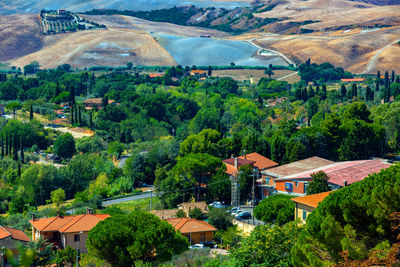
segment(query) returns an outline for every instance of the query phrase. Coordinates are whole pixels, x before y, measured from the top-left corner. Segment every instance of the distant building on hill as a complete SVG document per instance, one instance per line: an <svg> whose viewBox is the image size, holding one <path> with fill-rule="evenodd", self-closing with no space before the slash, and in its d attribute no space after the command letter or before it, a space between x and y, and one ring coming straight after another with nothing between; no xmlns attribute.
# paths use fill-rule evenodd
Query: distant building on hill
<svg viewBox="0 0 400 267"><path fill-rule="evenodd" d="M102 98L92 98L84 101L83 104L86 110L90 110L95 108L100 109L102 108ZM116 104L115 100L108 100L108 104Z"/></svg>
<svg viewBox="0 0 400 267"><path fill-rule="evenodd" d="M194 76L199 78L203 77L207 77L207 71L201 70L191 70L190 73L191 76Z"/></svg>
<svg viewBox="0 0 400 267"><path fill-rule="evenodd" d="M66 14L66 10L64 9L59 9L57 12L58 15L65 15Z"/></svg>
<svg viewBox="0 0 400 267"><path fill-rule="evenodd" d="M362 82L366 79L362 78L351 78L349 79L341 79L341 82L345 82L349 83L354 82Z"/></svg>

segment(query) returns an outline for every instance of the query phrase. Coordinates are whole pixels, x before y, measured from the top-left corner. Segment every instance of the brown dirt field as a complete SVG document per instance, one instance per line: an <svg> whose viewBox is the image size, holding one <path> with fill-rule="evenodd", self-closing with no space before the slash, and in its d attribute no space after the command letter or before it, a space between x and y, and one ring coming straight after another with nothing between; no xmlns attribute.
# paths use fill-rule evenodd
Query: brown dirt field
<svg viewBox="0 0 400 267"><path fill-rule="evenodd" d="M391 27L389 28L384 28L371 32L360 32L356 34L343 36L301 35L276 35L264 36L256 39L255 41L259 46L278 51L302 63L309 58L316 63L330 62L347 70L357 73L376 73L377 69L384 70L390 70L394 69L396 72L400 72L400 66L398 63L399 53L390 53L390 51L398 51L394 43L400 40L400 27ZM378 59L370 63L375 54L380 52Z"/></svg>
<svg viewBox="0 0 400 267"><path fill-rule="evenodd" d="M106 16L97 16L83 15L81 16L89 20L94 21L100 24L104 24L110 27L114 27L133 30L138 31L150 33L156 33L176 35L186 37L196 37L202 35L209 34L213 37L220 38L230 35L227 33L215 30L196 27L182 26L169 23L165 23L155 22L145 20L138 18L127 16L118 15Z"/></svg>
<svg viewBox="0 0 400 267"><path fill-rule="evenodd" d="M85 67L106 65L109 66L122 66L129 62L140 65L171 65L176 63L173 59L150 35L140 32L124 29L108 29L106 30L100 30L82 31L68 34L59 35L45 37L50 45L37 52L31 54L11 61L10 64L17 66L24 66L34 60L38 61L43 68L52 68L65 63L71 64L72 67ZM53 41L54 36L57 40Z"/></svg>
<svg viewBox="0 0 400 267"><path fill-rule="evenodd" d="M257 83L261 78L266 77L268 76L264 74L264 70L237 69L232 69L234 70L213 70L212 75L213 76L226 77L230 77L236 80L245 81L243 80L248 80L252 77L253 82ZM274 70L274 74L270 77L274 79L279 79L295 72L288 70ZM300 77L296 74L283 79L282 80L282 81L286 81L290 83L296 82L300 80Z"/></svg>
<svg viewBox="0 0 400 267"><path fill-rule="evenodd" d="M4 61L19 57L35 52L39 50L43 47L43 43L40 34L38 15L11 15L9 16L0 16L0 61Z"/></svg>

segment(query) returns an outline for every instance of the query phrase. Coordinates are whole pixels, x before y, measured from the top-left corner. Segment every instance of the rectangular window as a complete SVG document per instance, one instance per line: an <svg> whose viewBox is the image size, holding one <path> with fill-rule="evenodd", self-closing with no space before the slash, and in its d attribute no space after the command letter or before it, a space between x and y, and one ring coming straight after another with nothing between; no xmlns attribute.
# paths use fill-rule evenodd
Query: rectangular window
<svg viewBox="0 0 400 267"><path fill-rule="evenodd" d="M307 193L307 189L308 185L307 183L304 183L304 193Z"/></svg>
<svg viewBox="0 0 400 267"><path fill-rule="evenodd" d="M75 234L74 236L74 240L75 242L79 242L80 240L80 235L79 234Z"/></svg>
<svg viewBox="0 0 400 267"><path fill-rule="evenodd" d="M265 184L270 185L270 178L265 178Z"/></svg>
<svg viewBox="0 0 400 267"><path fill-rule="evenodd" d="M307 212L305 210L304 212L303 210L302 215L303 220L306 220L307 216Z"/></svg>
<svg viewBox="0 0 400 267"><path fill-rule="evenodd" d="M298 183L299 182L295 181L295 186L298 187Z"/></svg>

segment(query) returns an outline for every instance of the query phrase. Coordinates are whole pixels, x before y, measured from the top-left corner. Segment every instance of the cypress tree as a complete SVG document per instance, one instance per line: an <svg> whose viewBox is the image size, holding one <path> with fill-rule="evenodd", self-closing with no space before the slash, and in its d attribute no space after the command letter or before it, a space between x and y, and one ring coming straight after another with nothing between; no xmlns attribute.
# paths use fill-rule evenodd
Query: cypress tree
<svg viewBox="0 0 400 267"><path fill-rule="evenodd" d="M374 94L373 92L369 86L367 86L366 91L366 100L369 101L373 100L374 98Z"/></svg>
<svg viewBox="0 0 400 267"><path fill-rule="evenodd" d="M73 126L74 122L74 107L75 106L71 105L70 113L71 119L71 123Z"/></svg>
<svg viewBox="0 0 400 267"><path fill-rule="evenodd" d="M33 119L33 107L31 103L30 108L30 113L29 120L32 121Z"/></svg>
<svg viewBox="0 0 400 267"><path fill-rule="evenodd" d="M21 165L18 161L18 177L21 177Z"/></svg>
<svg viewBox="0 0 400 267"><path fill-rule="evenodd" d="M13 160L18 161L18 148L16 136L15 134L13 137Z"/></svg>
<svg viewBox="0 0 400 267"><path fill-rule="evenodd" d="M351 91L352 93L352 97L357 97L357 86L354 82L352 85Z"/></svg>
<svg viewBox="0 0 400 267"><path fill-rule="evenodd" d="M1 137L1 157L4 158L4 148L3 135Z"/></svg>
<svg viewBox="0 0 400 267"><path fill-rule="evenodd" d="M104 109L108 104L108 97L106 94L102 99L101 107L102 106Z"/></svg>
<svg viewBox="0 0 400 267"><path fill-rule="evenodd" d="M20 142L20 153L21 163L24 164L24 151L23 146L22 137L21 135Z"/></svg>
<svg viewBox="0 0 400 267"><path fill-rule="evenodd" d="M315 93L311 85L308 90L308 97L311 98L315 96Z"/></svg>
<svg viewBox="0 0 400 267"><path fill-rule="evenodd" d="M76 106L75 104L74 113L74 119L75 123L78 123L78 111Z"/></svg>
<svg viewBox="0 0 400 267"><path fill-rule="evenodd" d="M343 99L346 95L347 90L346 89L345 85L342 84L341 87L341 96Z"/></svg>
<svg viewBox="0 0 400 267"><path fill-rule="evenodd" d="M320 88L318 84L316 87L316 92L315 90L316 94L319 94Z"/></svg>
<svg viewBox="0 0 400 267"><path fill-rule="evenodd" d="M395 80L396 83L400 83L400 77L398 75Z"/></svg>
<svg viewBox="0 0 400 267"><path fill-rule="evenodd" d="M389 75L388 71L385 72L385 77L384 82L385 88L388 88L390 86L390 82Z"/></svg>
<svg viewBox="0 0 400 267"><path fill-rule="evenodd" d="M378 92L380 91L380 87L379 82L376 82L376 84L375 91Z"/></svg>
<svg viewBox="0 0 400 267"><path fill-rule="evenodd" d="M81 108L82 107L78 106L78 123L81 128L82 125L81 112Z"/></svg>
<svg viewBox="0 0 400 267"><path fill-rule="evenodd" d="M395 79L395 72L396 71L392 70L391 81L391 83L394 83Z"/></svg>
<svg viewBox="0 0 400 267"><path fill-rule="evenodd" d="M4 152L4 156L7 156L8 154L8 137L6 134L5 139L5 145Z"/></svg>
<svg viewBox="0 0 400 267"><path fill-rule="evenodd" d="M327 89L325 84L323 84L322 87L322 95L321 96L324 101L327 97Z"/></svg>
<svg viewBox="0 0 400 267"><path fill-rule="evenodd" d="M89 114L89 128L92 129L93 128L92 113L91 111Z"/></svg>
<svg viewBox="0 0 400 267"><path fill-rule="evenodd" d="M208 76L212 76L212 68L210 65L208 68Z"/></svg>
<svg viewBox="0 0 400 267"><path fill-rule="evenodd" d="M377 72L377 80L380 80L381 79L381 75L379 69Z"/></svg>
<svg viewBox="0 0 400 267"><path fill-rule="evenodd" d="M262 107L263 105L263 101L261 95L259 95L258 98L258 102Z"/></svg>
<svg viewBox="0 0 400 267"><path fill-rule="evenodd" d="M11 133L10 135L9 133L8 142L9 140L8 145L8 150L7 155L11 155L12 143Z"/></svg>

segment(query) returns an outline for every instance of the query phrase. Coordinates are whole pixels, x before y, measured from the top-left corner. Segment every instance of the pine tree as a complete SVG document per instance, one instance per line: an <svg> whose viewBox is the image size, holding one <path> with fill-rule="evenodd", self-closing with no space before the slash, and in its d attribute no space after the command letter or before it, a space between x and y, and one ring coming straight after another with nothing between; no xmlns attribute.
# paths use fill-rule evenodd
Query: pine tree
<svg viewBox="0 0 400 267"><path fill-rule="evenodd" d="M343 99L346 95L347 90L346 89L345 85L342 84L341 87L341 96Z"/></svg>
<svg viewBox="0 0 400 267"><path fill-rule="evenodd" d="M29 120L32 121L33 119L33 107L31 103L30 108L30 113Z"/></svg>

